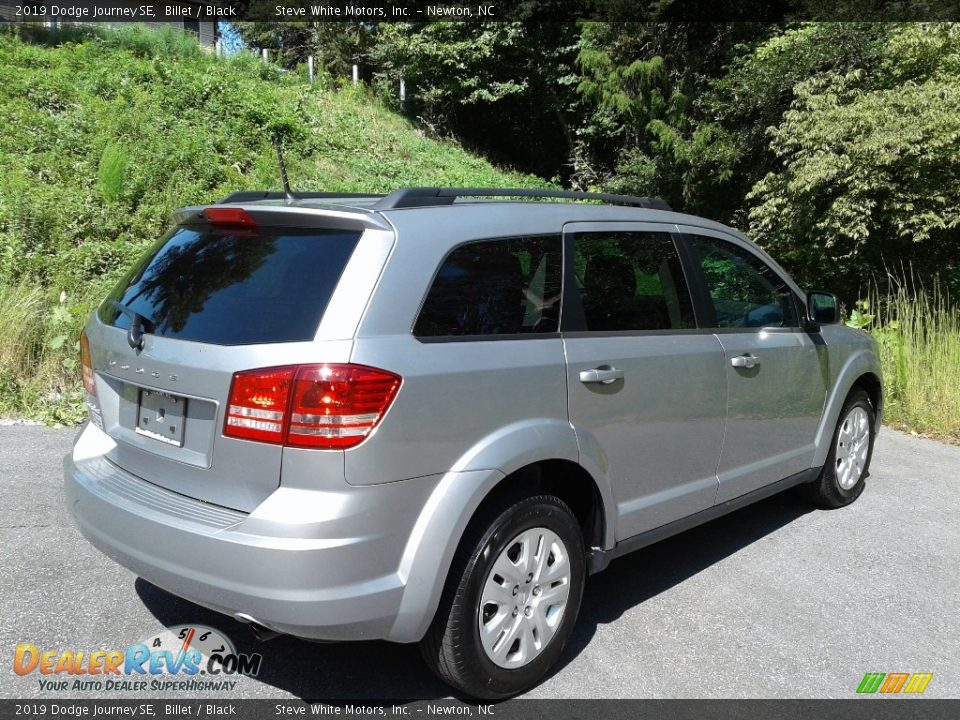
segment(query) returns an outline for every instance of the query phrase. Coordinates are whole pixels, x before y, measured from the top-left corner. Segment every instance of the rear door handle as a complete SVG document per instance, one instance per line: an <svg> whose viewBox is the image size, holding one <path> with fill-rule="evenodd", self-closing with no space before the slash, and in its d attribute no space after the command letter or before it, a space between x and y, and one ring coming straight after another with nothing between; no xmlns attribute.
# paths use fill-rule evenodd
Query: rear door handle
<svg viewBox="0 0 960 720"><path fill-rule="evenodd" d="M602 366L597 368L580 371L579 378L582 383L593 383L610 384L624 377L624 370L606 366Z"/></svg>
<svg viewBox="0 0 960 720"><path fill-rule="evenodd" d="M732 357L730 363L734 368L745 368L750 369L760 365L760 360L755 355L748 353L741 356Z"/></svg>

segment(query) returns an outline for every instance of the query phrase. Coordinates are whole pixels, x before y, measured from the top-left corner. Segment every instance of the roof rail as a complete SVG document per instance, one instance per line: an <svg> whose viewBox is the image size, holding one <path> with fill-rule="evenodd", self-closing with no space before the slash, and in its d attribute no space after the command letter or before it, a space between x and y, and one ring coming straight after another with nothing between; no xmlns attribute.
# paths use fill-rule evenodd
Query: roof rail
<svg viewBox="0 0 960 720"><path fill-rule="evenodd" d="M241 191L235 192L220 200L215 204L220 204L275 199L287 199L287 193L280 191ZM384 198L383 194L336 192L298 192L293 193L295 199L323 199L346 198Z"/></svg>
<svg viewBox="0 0 960 720"><path fill-rule="evenodd" d="M554 198L584 200L596 200L606 203L661 210L671 210L670 206L661 198L653 197L641 197L613 194L544 189L508 188L453 188L420 187L399 189L384 197L372 207L377 210L422 207L453 204L458 197L517 197Z"/></svg>

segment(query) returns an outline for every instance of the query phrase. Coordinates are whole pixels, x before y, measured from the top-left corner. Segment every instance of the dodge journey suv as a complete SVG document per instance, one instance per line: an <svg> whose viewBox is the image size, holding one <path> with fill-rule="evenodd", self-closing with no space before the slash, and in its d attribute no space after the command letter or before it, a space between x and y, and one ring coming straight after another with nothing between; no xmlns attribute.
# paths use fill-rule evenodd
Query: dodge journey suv
<svg viewBox="0 0 960 720"><path fill-rule="evenodd" d="M462 694L491 699L511 696L536 683L559 657L577 619L586 578L626 553L795 485L825 507L846 506L863 491L883 402L875 343L864 333L838 324L837 299L826 292L804 293L774 261L739 232L706 219L672 212L660 199L543 190L410 188L382 196L248 192L177 212L174 226L119 283L86 326L80 345L90 418L65 462L66 501L84 535L105 554L161 588L268 632L332 641L376 639L419 644L429 666Z"/></svg>

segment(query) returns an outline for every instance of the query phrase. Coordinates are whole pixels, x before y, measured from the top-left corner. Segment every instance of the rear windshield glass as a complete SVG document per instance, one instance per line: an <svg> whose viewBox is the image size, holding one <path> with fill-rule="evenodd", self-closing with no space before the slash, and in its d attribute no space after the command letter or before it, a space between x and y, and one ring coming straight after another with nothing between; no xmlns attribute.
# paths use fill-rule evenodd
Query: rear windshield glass
<svg viewBox="0 0 960 720"><path fill-rule="evenodd" d="M213 230L206 228L176 227L166 234L147 255L143 262L121 281L97 312L104 323L125 329L130 326L134 313L142 317L144 330L157 335L207 343L230 345L312 340L340 276L359 239L360 231L330 230L297 231L288 229L247 231Z"/></svg>

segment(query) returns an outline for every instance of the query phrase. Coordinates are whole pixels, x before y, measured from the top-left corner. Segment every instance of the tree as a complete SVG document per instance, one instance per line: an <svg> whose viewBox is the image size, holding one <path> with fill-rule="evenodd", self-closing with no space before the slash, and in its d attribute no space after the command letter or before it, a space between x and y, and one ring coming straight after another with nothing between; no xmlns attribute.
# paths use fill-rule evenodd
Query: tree
<svg viewBox="0 0 960 720"><path fill-rule="evenodd" d="M685 168L684 197L696 210L716 219L746 229L747 195L752 187L779 164L770 146L769 128L778 126L796 98L795 89L800 83L814 76L831 76L859 69L870 71L879 61L879 46L891 30L892 25L875 23L817 23L777 29L760 43L738 45L733 48L729 65L710 79L696 106L697 127L685 152L690 164Z"/></svg>
<svg viewBox="0 0 960 720"><path fill-rule="evenodd" d="M750 193L749 228L756 240L776 253L801 281L827 283L850 299L872 274L883 274L886 268L899 272L908 263L921 278L938 273L954 292L960 290L960 109L960 28L952 25L908 25L891 27L876 48L870 72L861 67L838 73L827 73L804 79L794 87L795 101L769 135L777 166L756 183Z"/></svg>
<svg viewBox="0 0 960 720"><path fill-rule="evenodd" d="M451 134L495 159L548 178L561 173L571 148L571 105L575 102L573 65L577 28L573 22L539 23L518 21L502 22L384 23L370 55L378 84L390 90L383 94L395 102L397 82L403 77L409 98L405 110L440 133Z"/></svg>
<svg viewBox="0 0 960 720"><path fill-rule="evenodd" d="M318 68L324 68L333 77L350 77L353 64L359 64L367 70L367 57L379 28L374 24L359 22L242 22L233 24L238 33L249 46L256 48L265 48L271 51L271 58L283 67L292 68L307 61L308 56L314 55Z"/></svg>
<svg viewBox="0 0 960 720"><path fill-rule="evenodd" d="M716 150L714 128L700 128L700 98L736 52L770 34L772 25L757 23L632 23L586 23L580 38L578 65L582 78L578 86L586 110L578 131L578 151L579 185L598 185L620 192L661 195L676 206L696 212L704 209L700 195L688 191L690 169L696 158L710 157Z"/></svg>

